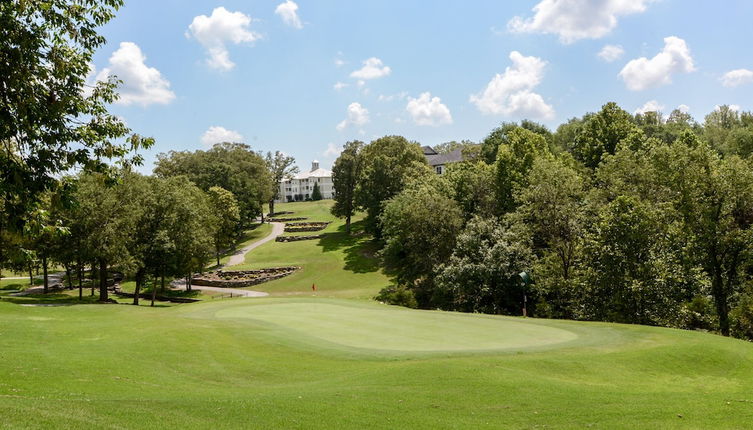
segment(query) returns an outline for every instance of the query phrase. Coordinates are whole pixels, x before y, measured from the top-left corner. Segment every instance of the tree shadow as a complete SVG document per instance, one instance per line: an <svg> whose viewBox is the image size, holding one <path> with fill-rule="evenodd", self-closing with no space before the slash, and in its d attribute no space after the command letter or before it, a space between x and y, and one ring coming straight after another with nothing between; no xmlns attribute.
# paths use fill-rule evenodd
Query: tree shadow
<svg viewBox="0 0 753 430"><path fill-rule="evenodd" d="M357 273L367 273L379 271L381 267L378 255L379 245L376 241L370 239L364 232L364 223L360 221L351 225L351 235L346 234L344 225L340 226L336 232L326 233L319 239L318 246L322 247L322 252L330 252L342 250L345 256L345 269Z"/></svg>

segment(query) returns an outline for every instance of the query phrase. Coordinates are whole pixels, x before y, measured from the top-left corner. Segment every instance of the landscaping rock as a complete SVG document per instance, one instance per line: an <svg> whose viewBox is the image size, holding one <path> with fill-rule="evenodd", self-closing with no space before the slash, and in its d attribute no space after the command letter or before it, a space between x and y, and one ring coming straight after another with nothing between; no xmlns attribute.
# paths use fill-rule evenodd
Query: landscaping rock
<svg viewBox="0 0 753 430"><path fill-rule="evenodd" d="M282 278L291 274L300 269L300 267L294 266L284 267L244 271L225 271L209 272L202 275L196 275L192 280L192 284L200 286L207 286L223 288L241 288L259 284Z"/></svg>
<svg viewBox="0 0 753 430"><path fill-rule="evenodd" d="M313 240L320 239L324 236L321 234L317 235L313 235L293 236L278 236L275 240L278 242L291 242L307 240Z"/></svg>
<svg viewBox="0 0 753 430"><path fill-rule="evenodd" d="M269 223L270 222L281 222L296 221L300 221L308 219L305 217L284 217L282 218L268 218Z"/></svg>
<svg viewBox="0 0 753 430"><path fill-rule="evenodd" d="M285 232L296 232L319 231L325 229L329 224L329 222L291 222L285 224Z"/></svg>

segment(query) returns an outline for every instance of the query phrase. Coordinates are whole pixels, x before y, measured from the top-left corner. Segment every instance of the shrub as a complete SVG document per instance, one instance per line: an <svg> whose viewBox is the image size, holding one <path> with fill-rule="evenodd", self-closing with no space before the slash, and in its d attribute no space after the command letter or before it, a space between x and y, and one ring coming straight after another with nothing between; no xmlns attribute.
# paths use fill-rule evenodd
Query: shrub
<svg viewBox="0 0 753 430"><path fill-rule="evenodd" d="M375 298L378 301L388 304L402 306L415 309L419 306L414 295L413 292L402 286L390 286L381 290Z"/></svg>

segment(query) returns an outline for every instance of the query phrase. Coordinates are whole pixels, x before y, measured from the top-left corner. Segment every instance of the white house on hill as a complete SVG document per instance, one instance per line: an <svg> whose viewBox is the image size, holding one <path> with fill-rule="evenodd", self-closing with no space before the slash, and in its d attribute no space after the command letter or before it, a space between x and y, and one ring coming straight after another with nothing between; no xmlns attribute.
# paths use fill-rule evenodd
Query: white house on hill
<svg viewBox="0 0 753 430"><path fill-rule="evenodd" d="M315 160L312 163L311 171L300 173L293 178L288 180L283 180L280 184L279 197L277 202L285 202L306 200L310 198L314 188L314 184L318 184L323 199L333 199L334 193L331 171L319 167L319 162Z"/></svg>

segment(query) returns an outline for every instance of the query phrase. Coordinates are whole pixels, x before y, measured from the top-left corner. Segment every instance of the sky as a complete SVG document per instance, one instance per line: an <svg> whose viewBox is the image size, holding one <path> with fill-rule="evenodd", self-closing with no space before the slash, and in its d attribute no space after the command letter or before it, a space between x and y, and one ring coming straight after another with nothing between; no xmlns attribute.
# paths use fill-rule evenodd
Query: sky
<svg viewBox="0 0 753 430"><path fill-rule="evenodd" d="M480 141L501 122L532 119L554 129L567 119L598 110L606 102L615 101L627 111L658 110L666 114L679 107L699 120L723 103L745 111L753 109L753 60L748 43L753 37L753 2L746 0L553 0L533 1L271 0L127 0L115 18L100 30L108 42L95 55L90 81L116 74L123 82L120 100L109 109L137 133L156 138L156 145L145 153L144 173L150 172L159 152L206 149L221 141L243 142L260 152L280 150L295 157L303 171L316 159L329 169L345 142L356 139L368 142L381 136L397 134L427 146L462 139Z"/></svg>

